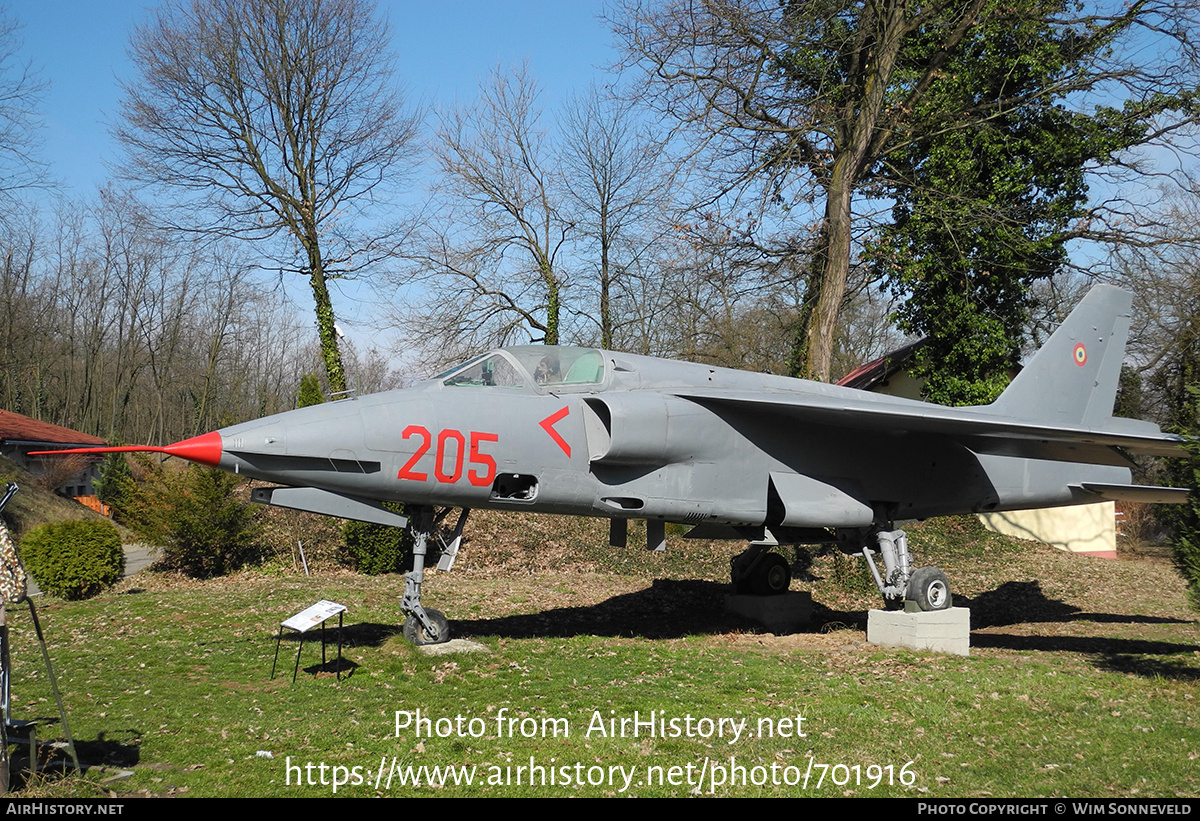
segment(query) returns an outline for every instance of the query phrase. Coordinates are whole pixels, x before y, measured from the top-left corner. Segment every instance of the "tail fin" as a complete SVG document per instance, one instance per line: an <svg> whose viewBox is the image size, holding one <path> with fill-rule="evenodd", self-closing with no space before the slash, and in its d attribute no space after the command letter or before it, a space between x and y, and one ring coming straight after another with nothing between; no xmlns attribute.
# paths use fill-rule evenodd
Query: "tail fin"
<svg viewBox="0 0 1200 821"><path fill-rule="evenodd" d="M1066 426L1101 428L1112 416L1130 323L1131 295L1115 286L1098 285L1093 287L991 407L993 411L1020 419L1033 420Z"/></svg>

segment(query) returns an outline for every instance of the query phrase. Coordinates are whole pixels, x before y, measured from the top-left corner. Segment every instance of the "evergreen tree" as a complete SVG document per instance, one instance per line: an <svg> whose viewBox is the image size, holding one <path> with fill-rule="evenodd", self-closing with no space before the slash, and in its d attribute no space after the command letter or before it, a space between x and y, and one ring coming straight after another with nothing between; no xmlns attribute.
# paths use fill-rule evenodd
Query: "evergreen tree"
<svg viewBox="0 0 1200 821"><path fill-rule="evenodd" d="M302 408L323 403L325 399L317 374L311 373L305 373L301 378L298 394L297 407Z"/></svg>
<svg viewBox="0 0 1200 821"><path fill-rule="evenodd" d="M99 469L99 476L94 480L93 484L98 500L109 507L109 515L118 523L127 524L132 501L137 491L136 484L124 454L120 453L111 453L106 456Z"/></svg>
<svg viewBox="0 0 1200 821"><path fill-rule="evenodd" d="M953 73L939 79L914 115L923 125L912 142L886 159L884 192L895 200L893 220L868 250L876 269L906 301L896 316L903 331L930 338L916 358L916 374L925 379L927 399L948 405L987 404L1002 392L1018 359L1034 281L1055 276L1067 263L1066 242L1089 233L1087 169L1112 164L1117 153L1147 141L1155 115L1189 105L1183 96L1154 95L1142 101L1084 111L1046 103L1042 93L1051 95L1083 67L1099 61L1130 22L1113 26L1105 35L1052 22L1069 10L1063 0L1037 0L1023 17L986 13L955 54Z"/></svg>
<svg viewBox="0 0 1200 821"><path fill-rule="evenodd" d="M208 578L223 575L261 560L264 552L260 542L261 528L252 505L238 498L234 490L241 481L238 477L213 468L189 465L184 471L174 474L163 489L167 495L160 499L164 529L164 547L159 563L163 568L179 571L194 578Z"/></svg>
<svg viewBox="0 0 1200 821"><path fill-rule="evenodd" d="M1189 502L1184 505L1162 506L1158 516L1170 531L1174 562L1187 583L1189 599L1195 609L1200 610L1200 314L1193 314L1181 330L1170 359L1155 376L1169 403L1165 428L1188 437L1189 458L1185 460L1169 460L1165 470L1167 482L1173 486L1190 488Z"/></svg>
<svg viewBox="0 0 1200 821"><path fill-rule="evenodd" d="M1190 457L1179 471L1187 475L1187 485L1191 489L1188 504L1174 508L1173 522L1175 530L1172 546L1174 563L1186 581L1189 601L1193 608L1200 611L1200 440L1193 435L1188 445ZM1197 396L1198 386L1193 386L1192 393L1194 403Z"/></svg>

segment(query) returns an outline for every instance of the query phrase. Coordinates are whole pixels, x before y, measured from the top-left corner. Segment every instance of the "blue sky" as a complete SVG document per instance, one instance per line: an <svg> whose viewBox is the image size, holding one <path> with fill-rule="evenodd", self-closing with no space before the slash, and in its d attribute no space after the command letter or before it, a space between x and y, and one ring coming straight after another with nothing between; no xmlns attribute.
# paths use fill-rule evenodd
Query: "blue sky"
<svg viewBox="0 0 1200 821"><path fill-rule="evenodd" d="M611 31L599 17L605 3L601 0L379 0L378 8L390 21L398 79L412 100L435 106L474 100L481 80L499 65L512 67L528 61L530 72L542 87L545 110L552 111L556 100L584 89L616 59ZM29 61L49 87L41 105L43 120L41 156L57 186L55 191L73 199L89 200L112 178L111 168L120 158L120 149L107 133L120 105L119 81L134 75L125 50L133 27L148 20L157 3L145 0L0 0L8 15L23 27L21 62ZM340 324L352 338L373 346L373 310L355 283L342 283L334 297ZM294 277L284 283L301 316L309 315L311 299L302 280ZM425 188L421 180L413 179L409 191L417 194Z"/></svg>
<svg viewBox="0 0 1200 821"><path fill-rule="evenodd" d="M532 74L545 88L548 106L557 97L582 89L616 58L609 29L598 17L605 4L600 0L385 0L378 7L390 20L400 82L406 86L411 96L437 104L474 99L480 79L498 65L512 66L528 60ZM131 29L148 18L156 4L145 0L20 0L6 4L8 15L23 25L24 56L50 85L42 106L44 121L42 156L67 193L87 198L110 177L104 163L117 160L117 149L106 133L119 103L118 79L132 76L125 51Z"/></svg>
<svg viewBox="0 0 1200 821"><path fill-rule="evenodd" d="M479 82L498 66L512 67L527 60L531 76L542 86L544 110L551 113L561 98L607 76L605 68L617 59L613 35L600 17L606 0L380 0L379 9L391 22L398 81L404 84L411 97L436 106L475 99ZM148 19L156 3L149 0L0 0L10 18L23 25L21 58L28 60L50 86L42 105L44 123L42 156L64 195L88 200L110 177L107 164L119 160L118 148L108 136L108 128L119 107L118 79L133 75L124 50L135 25ZM1152 154L1161 166L1194 169L1194 153L1179 158ZM1115 192L1128 197L1151 200L1159 194L1128 185ZM345 298L339 302L339 316L353 324L358 308ZM1077 261L1090 261L1096 256L1086 248L1076 248ZM418 194L424 187L417 178L408 191ZM1114 191L1109 185L1098 185L1094 193ZM297 303L307 307L307 296L300 292Z"/></svg>

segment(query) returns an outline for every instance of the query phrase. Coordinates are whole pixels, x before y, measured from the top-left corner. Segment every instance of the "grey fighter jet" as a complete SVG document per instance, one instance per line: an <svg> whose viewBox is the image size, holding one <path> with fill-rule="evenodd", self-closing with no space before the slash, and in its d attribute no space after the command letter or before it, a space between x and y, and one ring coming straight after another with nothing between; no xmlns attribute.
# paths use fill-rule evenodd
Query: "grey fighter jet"
<svg viewBox="0 0 1200 821"><path fill-rule="evenodd" d="M447 619L420 602L426 552L450 509L463 510L445 541L438 569L451 569L469 509L488 508L609 518L612 543L623 544L628 519L646 520L648 548L663 549L665 522L690 524L695 537L745 539L751 546L732 562L735 585L763 594L787 591L789 564L769 546L837 541L846 552L864 555L883 597L894 602L909 600L926 610L950 607L950 585L940 569L916 566L896 521L950 514L1060 506L1116 499L1180 503L1187 491L1132 485L1128 452L1181 456L1180 440L1145 422L1111 416L1129 323L1130 296L1113 286L1096 286L992 405L952 408L789 378L580 347L525 346L493 350L410 389L353 398L270 416L159 448L99 448L65 452L156 450L281 486L255 490L256 502L412 529L416 556L402 596L406 636L420 644L448 640ZM383 501L405 502L407 517L384 510Z"/></svg>

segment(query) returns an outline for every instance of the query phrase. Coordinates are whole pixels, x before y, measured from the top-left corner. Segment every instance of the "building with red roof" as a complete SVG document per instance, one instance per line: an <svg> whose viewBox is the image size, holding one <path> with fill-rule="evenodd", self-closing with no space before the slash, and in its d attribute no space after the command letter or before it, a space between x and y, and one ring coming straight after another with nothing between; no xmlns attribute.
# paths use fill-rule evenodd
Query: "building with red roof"
<svg viewBox="0 0 1200 821"><path fill-rule="evenodd" d="M106 445L105 441L99 437L28 417L8 410L0 410L0 454L17 464L35 476L43 475L46 471L47 463L44 457L29 457L29 451L48 450ZM57 488L59 494L73 498L94 497L93 480L98 475L96 461L90 460L80 474L71 477Z"/></svg>

